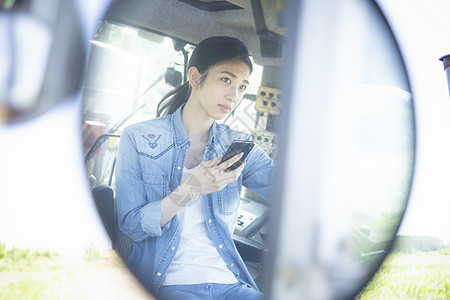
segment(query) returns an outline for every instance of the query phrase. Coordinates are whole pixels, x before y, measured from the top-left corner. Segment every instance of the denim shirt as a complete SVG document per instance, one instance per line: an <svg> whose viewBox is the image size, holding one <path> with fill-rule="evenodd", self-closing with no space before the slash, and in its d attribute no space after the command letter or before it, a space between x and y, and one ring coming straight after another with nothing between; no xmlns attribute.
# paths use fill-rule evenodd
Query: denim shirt
<svg viewBox="0 0 450 300"><path fill-rule="evenodd" d="M177 214L161 228L160 224L161 214L161 201L180 185L183 168L190 143L181 121L181 106L177 111L170 115L131 125L123 131L120 142L116 168L116 197L119 229L133 241L133 249L125 260L128 267L151 293L156 294L178 247L180 232ZM220 191L202 196L206 225L213 243L228 267L238 280L257 287L238 252L232 238L239 205L241 188L244 186L258 193L268 200L273 171L273 162L261 148L255 145L246 160L246 165L237 181L229 184ZM236 139L251 139L249 134L232 130L226 125L214 122L210 130L203 161L207 161L224 154L228 146Z"/></svg>

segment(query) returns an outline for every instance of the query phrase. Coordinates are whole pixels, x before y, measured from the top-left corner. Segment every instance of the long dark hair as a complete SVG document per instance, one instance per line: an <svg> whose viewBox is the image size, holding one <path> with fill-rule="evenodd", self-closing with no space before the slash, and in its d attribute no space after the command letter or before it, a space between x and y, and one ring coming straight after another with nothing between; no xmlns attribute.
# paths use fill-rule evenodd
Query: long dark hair
<svg viewBox="0 0 450 300"><path fill-rule="evenodd" d="M216 65L228 61L241 61L248 65L251 74L253 67L249 57L249 53L247 48L241 41L236 38L223 36L208 37L202 41L197 45L190 58L187 70L192 67L196 67L201 75L199 85L206 78L208 69ZM184 84L165 95L159 103L157 107L157 117L173 113L188 100L191 92L191 87L188 81L184 83Z"/></svg>

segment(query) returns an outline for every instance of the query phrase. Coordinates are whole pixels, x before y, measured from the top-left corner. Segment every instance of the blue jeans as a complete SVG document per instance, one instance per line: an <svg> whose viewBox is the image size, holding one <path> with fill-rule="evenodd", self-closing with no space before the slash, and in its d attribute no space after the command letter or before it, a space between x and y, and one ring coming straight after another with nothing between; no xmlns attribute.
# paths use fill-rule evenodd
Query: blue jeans
<svg viewBox="0 0 450 300"><path fill-rule="evenodd" d="M185 285L173 285L161 286L156 296L158 300L213 300L230 299L237 300L241 299L246 300L263 300L263 294L247 284L239 282L234 284L228 284L208 283Z"/></svg>

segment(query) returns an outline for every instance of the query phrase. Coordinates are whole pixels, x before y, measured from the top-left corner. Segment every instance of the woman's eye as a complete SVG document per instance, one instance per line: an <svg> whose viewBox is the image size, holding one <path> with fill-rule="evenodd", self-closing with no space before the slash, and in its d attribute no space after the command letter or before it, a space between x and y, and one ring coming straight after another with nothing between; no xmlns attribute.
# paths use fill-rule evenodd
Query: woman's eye
<svg viewBox="0 0 450 300"><path fill-rule="evenodd" d="M232 82L231 81L229 78L222 78L223 81L228 84Z"/></svg>
<svg viewBox="0 0 450 300"><path fill-rule="evenodd" d="M242 85L241 87L240 85L240 90L243 91L245 91L247 87L246 85Z"/></svg>

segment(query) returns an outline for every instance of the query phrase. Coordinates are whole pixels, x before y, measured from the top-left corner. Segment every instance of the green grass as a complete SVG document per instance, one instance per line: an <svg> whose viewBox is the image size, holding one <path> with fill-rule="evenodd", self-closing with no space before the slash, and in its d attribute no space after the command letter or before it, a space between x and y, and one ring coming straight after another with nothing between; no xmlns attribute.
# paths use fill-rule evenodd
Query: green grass
<svg viewBox="0 0 450 300"><path fill-rule="evenodd" d="M85 299L90 293L85 291L92 288L91 280L98 274L103 274L118 270L125 270L125 266L117 256L109 251L102 253L92 245L86 249L84 257L61 257L57 254L46 251L31 251L27 249L12 248L7 250L5 246L0 243L0 300L19 299L29 300L75 299Z"/></svg>
<svg viewBox="0 0 450 300"><path fill-rule="evenodd" d="M87 275L94 268L125 268L120 261L99 258L99 252L92 247L86 250L84 261L92 262L85 266L79 264L64 264L58 255L47 252L32 252L27 249L16 249L6 250L0 243L0 300L7 299L61 299L61 295L70 295L72 290L81 288L77 285L72 286L74 282ZM373 278L357 298L362 300L383 299L450 299L450 248L439 251L427 252L419 252L411 254L394 253L389 255ZM12 277L8 280L3 280L9 276Z"/></svg>
<svg viewBox="0 0 450 300"><path fill-rule="evenodd" d="M393 254L389 255L375 275L369 283L363 290L357 298L362 300L371 299L450 299L450 249L438 251L409 254Z"/></svg>
<svg viewBox="0 0 450 300"><path fill-rule="evenodd" d="M47 251L31 251L27 249L12 248L7 250L5 246L0 243L0 299L59 299L63 266L58 261L58 254Z"/></svg>
<svg viewBox="0 0 450 300"><path fill-rule="evenodd" d="M50 299L61 299L61 295L64 291L66 282L69 280L60 272L42 272L41 274L27 277L16 281L12 281L5 285L0 287L0 299Z"/></svg>
<svg viewBox="0 0 450 300"><path fill-rule="evenodd" d="M54 258L58 258L58 254L47 251L35 251L33 252L28 249L23 249L13 248L9 250L6 250L6 247L0 243L0 272L8 272L39 271L47 269L57 269L60 267L55 263Z"/></svg>

